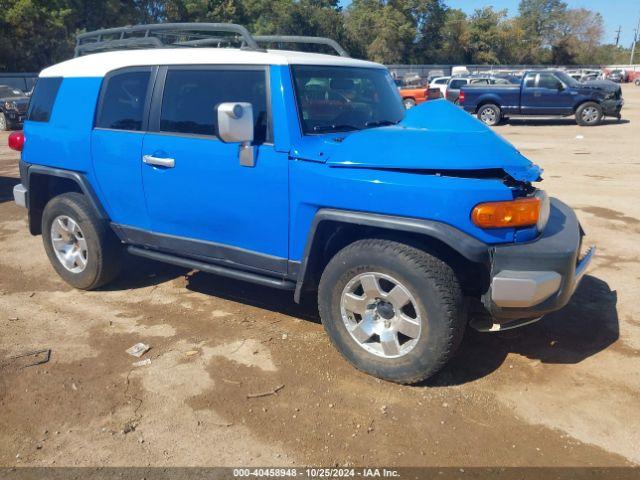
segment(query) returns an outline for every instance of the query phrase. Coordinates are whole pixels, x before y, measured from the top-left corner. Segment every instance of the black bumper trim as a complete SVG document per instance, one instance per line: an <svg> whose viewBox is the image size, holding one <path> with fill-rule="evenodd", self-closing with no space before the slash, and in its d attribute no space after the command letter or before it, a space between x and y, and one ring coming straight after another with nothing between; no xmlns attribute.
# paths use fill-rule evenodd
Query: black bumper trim
<svg viewBox="0 0 640 480"><path fill-rule="evenodd" d="M562 278L558 291L539 304L531 307L519 308L506 308L495 305L491 299L491 288L483 297L483 302L493 318L499 323L507 322L518 319L538 317L559 309L567 304L577 285L576 272L582 241L583 231L573 210L558 199L551 199L551 211L549 220L544 232L538 239L528 243L494 246L491 251L491 279L503 270L524 271L546 271L557 272Z"/></svg>

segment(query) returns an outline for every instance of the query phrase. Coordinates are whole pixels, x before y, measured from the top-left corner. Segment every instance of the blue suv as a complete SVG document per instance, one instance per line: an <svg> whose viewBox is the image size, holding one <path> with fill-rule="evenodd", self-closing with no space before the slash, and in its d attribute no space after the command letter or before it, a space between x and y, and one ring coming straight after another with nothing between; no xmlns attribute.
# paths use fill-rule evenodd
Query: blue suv
<svg viewBox="0 0 640 480"><path fill-rule="evenodd" d="M13 134L9 143L21 152L21 184L14 187L15 202L27 208L31 234L42 234L46 252L59 276L78 289L97 289L116 277L125 253L291 291L296 301L310 293L316 294L322 322L334 345L357 368L384 379L402 383L417 383L437 372L453 355L468 325L487 332L524 325L566 305L583 275L594 250L581 257L582 230L571 208L534 187L542 171L479 121L446 101L433 101L406 112L392 78L384 66L346 56L264 49L243 27L225 25L243 39L240 48L209 48L199 39L199 48L157 47L151 35L132 37L131 46L146 47L82 55L42 71L33 94L23 132ZM112 48L126 47L125 35L117 35ZM170 28L165 25L132 27L123 30ZM89 51L109 42L97 41L85 48Z"/></svg>

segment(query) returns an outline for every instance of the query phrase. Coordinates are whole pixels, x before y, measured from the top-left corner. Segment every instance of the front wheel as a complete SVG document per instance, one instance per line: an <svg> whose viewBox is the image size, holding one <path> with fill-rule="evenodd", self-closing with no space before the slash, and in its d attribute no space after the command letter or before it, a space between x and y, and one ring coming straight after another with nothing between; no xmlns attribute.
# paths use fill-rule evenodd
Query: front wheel
<svg viewBox="0 0 640 480"><path fill-rule="evenodd" d="M602 122L603 116L603 112L601 107L598 103L592 102L586 102L579 106L577 110L575 115L578 125L583 126L593 126L598 125Z"/></svg>
<svg viewBox="0 0 640 480"><path fill-rule="evenodd" d="M451 267L439 259L415 248L393 241L368 239L358 241L344 248L333 257L322 274L318 295L319 310L323 325L333 343L343 356L357 368L367 373L383 379L405 384L417 383L435 374L453 355L462 337L466 322L461 289Z"/></svg>
<svg viewBox="0 0 640 480"><path fill-rule="evenodd" d="M478 119L488 126L493 126L498 125L501 119L501 110L497 105L491 104L481 106L477 113Z"/></svg>
<svg viewBox="0 0 640 480"><path fill-rule="evenodd" d="M412 98L407 98L403 99L403 104L406 110L414 107L416 105L416 101Z"/></svg>
<svg viewBox="0 0 640 480"><path fill-rule="evenodd" d="M4 113L0 112L0 131L5 131L9 130L9 127L8 122Z"/></svg>
<svg viewBox="0 0 640 480"><path fill-rule="evenodd" d="M56 272L69 284L78 289L89 290L97 288L109 282L119 273L122 251L121 244L107 223L97 216L84 195L76 192L59 195L50 200L45 207L42 219L42 233L45 250Z"/></svg>

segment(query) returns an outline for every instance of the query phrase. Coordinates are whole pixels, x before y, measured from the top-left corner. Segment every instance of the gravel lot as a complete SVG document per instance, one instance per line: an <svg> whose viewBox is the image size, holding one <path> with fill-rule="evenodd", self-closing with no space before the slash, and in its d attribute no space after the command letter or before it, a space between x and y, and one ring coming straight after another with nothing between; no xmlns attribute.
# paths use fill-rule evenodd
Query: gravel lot
<svg viewBox="0 0 640 480"><path fill-rule="evenodd" d="M17 179L17 157L5 147L7 134L0 134L0 301L0 465L110 466L233 465L546 466L640 464L640 201L640 88L625 84L623 120L592 128L579 128L572 119L521 121L495 129L545 169L544 189L576 208L587 234L587 242L598 244L598 257L569 306L533 325L500 334L468 333L454 362L426 385L410 388L382 382L357 372L338 355L324 334L312 301L297 307L289 294L138 259L130 259L119 281L101 292L82 292L71 289L54 274L39 238L28 235L24 211L13 204L11 190ZM27 360L6 361L11 355L51 347L51 360L46 364L21 368ZM135 368L125 350L139 341L149 344L151 365ZM285 385L276 395L249 399L246 395L270 390Z"/></svg>

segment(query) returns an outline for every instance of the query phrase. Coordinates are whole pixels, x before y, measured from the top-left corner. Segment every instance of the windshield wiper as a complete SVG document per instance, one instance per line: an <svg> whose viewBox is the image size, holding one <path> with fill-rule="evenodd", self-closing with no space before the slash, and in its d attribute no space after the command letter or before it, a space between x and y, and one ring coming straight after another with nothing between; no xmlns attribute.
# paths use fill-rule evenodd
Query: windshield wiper
<svg viewBox="0 0 640 480"><path fill-rule="evenodd" d="M352 125L344 124L339 125L328 125L322 126L318 125L313 128L314 132L321 132L334 131L336 132L343 131L341 132L360 130L360 128Z"/></svg>
<svg viewBox="0 0 640 480"><path fill-rule="evenodd" d="M366 128L367 127L373 127L388 126L395 125L399 122L396 122L388 120L376 120L374 121L369 121L365 123Z"/></svg>

